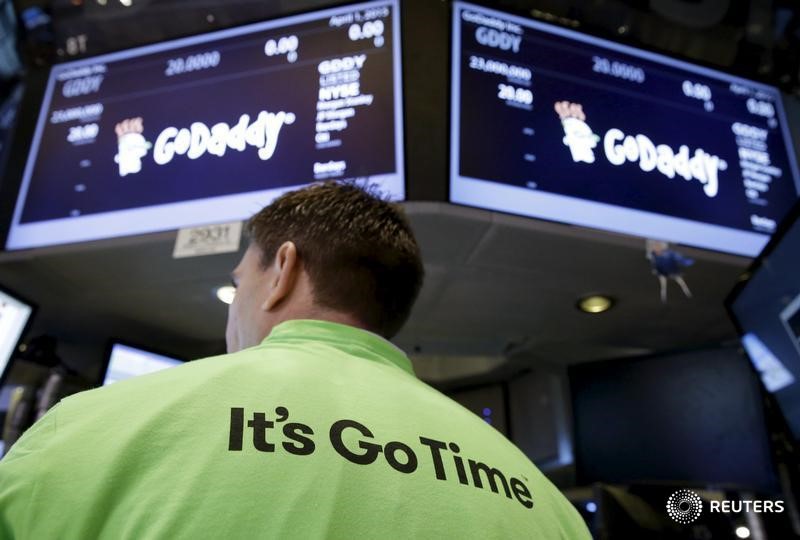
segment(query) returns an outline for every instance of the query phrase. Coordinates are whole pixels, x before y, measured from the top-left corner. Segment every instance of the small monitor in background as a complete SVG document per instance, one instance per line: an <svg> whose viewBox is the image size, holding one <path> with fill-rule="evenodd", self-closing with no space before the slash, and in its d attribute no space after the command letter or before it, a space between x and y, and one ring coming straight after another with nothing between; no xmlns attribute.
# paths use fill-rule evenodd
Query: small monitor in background
<svg viewBox="0 0 800 540"><path fill-rule="evenodd" d="M22 300L8 291L0 289L0 386L2 386L10 366L10 362L19 342L31 319L34 309L33 305Z"/></svg>
<svg viewBox="0 0 800 540"><path fill-rule="evenodd" d="M113 343L108 358L108 362L102 384L105 386L126 379L155 372L182 364L183 360L155 353L120 343Z"/></svg>
<svg viewBox="0 0 800 540"><path fill-rule="evenodd" d="M800 441L800 202L792 210L762 254L754 262L726 300L729 313L742 336L742 343L760 375L765 386L775 397L795 438Z"/></svg>
<svg viewBox="0 0 800 540"><path fill-rule="evenodd" d="M492 384L446 392L446 395L480 417L503 434L508 436L507 423L505 391L502 384Z"/></svg>
<svg viewBox="0 0 800 540"><path fill-rule="evenodd" d="M721 348L618 360L585 363L569 367L574 419L574 446L576 470L579 483L639 484L668 483L690 487L694 486L773 493L778 488L759 380L747 359L737 348Z"/></svg>

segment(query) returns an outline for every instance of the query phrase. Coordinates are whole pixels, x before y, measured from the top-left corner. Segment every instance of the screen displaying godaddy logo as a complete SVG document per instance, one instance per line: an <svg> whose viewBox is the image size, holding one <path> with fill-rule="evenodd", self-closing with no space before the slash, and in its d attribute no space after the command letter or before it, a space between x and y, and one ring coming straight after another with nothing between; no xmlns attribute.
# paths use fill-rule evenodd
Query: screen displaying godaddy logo
<svg viewBox="0 0 800 540"><path fill-rule="evenodd" d="M628 163L637 164L643 172L658 172L670 179L681 177L687 181L697 180L702 186L705 194L712 199L719 193L719 172L727 169L727 163L718 157L698 148L692 153L687 145L681 145L677 151L667 144L657 144L644 134L629 135L617 128L609 128L602 138L602 146L607 160L611 165L622 166ZM565 134L562 142L569 148L573 162L595 163L594 149L599 143L601 138L593 132L587 121L586 115L581 104L564 101L558 101L554 107L562 122Z"/></svg>
<svg viewBox="0 0 800 540"><path fill-rule="evenodd" d="M274 113L262 111L251 121L250 115L246 114L241 115L237 123L232 126L222 121L209 127L202 122L194 122L187 128L168 127L162 130L152 145L143 135L143 119L139 117L122 121L116 127L118 139L118 153L114 160L119 164L119 176L137 173L141 171L141 161L152 146L154 162L159 165L166 165L177 155L184 155L193 161L207 153L221 157L229 150L244 151L248 146L255 147L260 160L269 160L275 152L282 127L294 123L297 117L294 113L281 111Z"/></svg>

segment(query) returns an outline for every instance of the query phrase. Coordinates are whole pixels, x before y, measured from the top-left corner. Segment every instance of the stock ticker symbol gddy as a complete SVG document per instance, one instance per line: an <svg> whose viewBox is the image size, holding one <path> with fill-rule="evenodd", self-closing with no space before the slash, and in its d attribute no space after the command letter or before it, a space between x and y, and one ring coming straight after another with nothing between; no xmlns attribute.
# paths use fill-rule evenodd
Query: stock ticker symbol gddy
<svg viewBox="0 0 800 540"><path fill-rule="evenodd" d="M702 512L702 500L697 494L692 491L683 489L685 490L678 490L669 497L666 504L667 512L672 519L681 524L688 524L697 520L700 516Z"/></svg>

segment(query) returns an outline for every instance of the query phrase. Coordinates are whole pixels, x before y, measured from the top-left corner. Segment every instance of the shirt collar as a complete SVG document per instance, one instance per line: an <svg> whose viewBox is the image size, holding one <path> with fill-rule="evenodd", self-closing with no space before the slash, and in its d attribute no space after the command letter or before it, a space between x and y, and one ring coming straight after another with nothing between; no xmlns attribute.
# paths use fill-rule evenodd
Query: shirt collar
<svg viewBox="0 0 800 540"><path fill-rule="evenodd" d="M332 344L343 350L352 354L385 364L397 367L414 376L412 364L405 353L399 348L386 339L372 332L352 326L323 320L298 319L285 321L275 326L267 337L262 341L262 345L281 342L323 342Z"/></svg>

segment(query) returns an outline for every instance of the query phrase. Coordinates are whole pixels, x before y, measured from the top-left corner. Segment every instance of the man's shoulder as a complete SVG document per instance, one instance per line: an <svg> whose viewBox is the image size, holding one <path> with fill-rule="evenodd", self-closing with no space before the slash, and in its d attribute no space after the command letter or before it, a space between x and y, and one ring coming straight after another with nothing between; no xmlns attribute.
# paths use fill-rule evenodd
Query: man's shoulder
<svg viewBox="0 0 800 540"><path fill-rule="evenodd" d="M130 404L129 399L159 399L178 392L191 390L195 386L214 379L244 360L252 357L252 353L242 352L213 356L191 361L163 370L118 381L112 384L84 391L65 398L60 402L60 414L68 413L71 409L100 406L104 409L117 404L124 407Z"/></svg>
<svg viewBox="0 0 800 540"><path fill-rule="evenodd" d="M319 352L312 347L298 347L284 344L278 345L264 343L238 352L206 357L156 372L138 376L75 394L61 401L60 415L68 414L73 410L96 409L109 410L115 407L126 408L134 405L146 407L168 401L173 397L194 395L198 396L225 390L233 391L237 386L255 380L269 378L272 384L279 380L284 383L314 374L303 362L298 362L299 355L317 356Z"/></svg>

